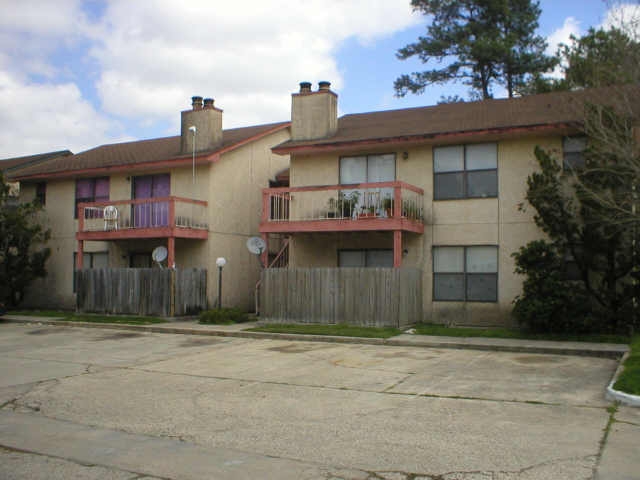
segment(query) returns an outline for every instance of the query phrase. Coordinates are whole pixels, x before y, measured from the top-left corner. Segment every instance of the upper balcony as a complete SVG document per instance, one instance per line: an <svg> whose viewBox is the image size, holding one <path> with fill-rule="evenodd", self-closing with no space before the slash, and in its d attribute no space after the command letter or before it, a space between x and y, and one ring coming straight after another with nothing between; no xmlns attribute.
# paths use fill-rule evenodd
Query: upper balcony
<svg viewBox="0 0 640 480"><path fill-rule="evenodd" d="M271 188L263 189L263 209L260 233L330 232L345 231L405 231L417 233L424 233L423 189L400 181L323 186Z"/></svg>
<svg viewBox="0 0 640 480"><path fill-rule="evenodd" d="M183 238L208 239L207 208L207 202L179 197L169 196L170 197L121 200L113 200L78 204L78 231L75 237L79 240L104 240L150 238Z"/></svg>

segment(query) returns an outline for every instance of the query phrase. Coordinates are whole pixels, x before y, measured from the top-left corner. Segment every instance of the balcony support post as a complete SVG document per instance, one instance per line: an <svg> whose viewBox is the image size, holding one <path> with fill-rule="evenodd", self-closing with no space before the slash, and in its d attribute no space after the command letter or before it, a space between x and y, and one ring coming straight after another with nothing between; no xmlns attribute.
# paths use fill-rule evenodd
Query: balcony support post
<svg viewBox="0 0 640 480"><path fill-rule="evenodd" d="M394 202L392 216L395 218L400 218L402 215L402 191L400 186L394 186Z"/></svg>
<svg viewBox="0 0 640 480"><path fill-rule="evenodd" d="M171 236L167 238L167 246L168 254L167 259L169 269L170 268L175 268L175 237Z"/></svg>
<svg viewBox="0 0 640 480"><path fill-rule="evenodd" d="M402 230L394 230L393 235L393 267L397 268L401 267L402 259Z"/></svg>
<svg viewBox="0 0 640 480"><path fill-rule="evenodd" d="M260 235L265 243L265 247L264 251L260 254L262 264L264 268L268 268L269 249L268 240L268 234L264 233Z"/></svg>
<svg viewBox="0 0 640 480"><path fill-rule="evenodd" d="M83 240L78 240L77 252L76 257L76 269L79 270L83 268Z"/></svg>
<svg viewBox="0 0 640 480"><path fill-rule="evenodd" d="M266 191L263 190L262 201L262 221L265 222L269 220L271 215L270 208L270 194Z"/></svg>
<svg viewBox="0 0 640 480"><path fill-rule="evenodd" d="M169 219L168 217L169 226L173 228L174 227L176 226L175 221L175 198L171 197L170 197L168 213Z"/></svg>

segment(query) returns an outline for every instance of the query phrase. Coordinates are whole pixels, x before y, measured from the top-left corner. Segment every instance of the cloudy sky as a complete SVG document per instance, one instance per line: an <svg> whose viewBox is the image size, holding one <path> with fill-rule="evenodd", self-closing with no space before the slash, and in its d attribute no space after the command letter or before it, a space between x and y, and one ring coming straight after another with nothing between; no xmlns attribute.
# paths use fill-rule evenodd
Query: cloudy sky
<svg viewBox="0 0 640 480"><path fill-rule="evenodd" d="M0 0L0 159L63 149L79 152L101 144L179 134L180 111L189 108L192 94L215 98L217 106L224 110L224 128L287 120L290 114L290 94L298 89L299 81L329 80L339 96L340 114L435 104L442 94L466 94L466 88L451 86L430 89L425 95L394 98L392 81L403 73L422 69L418 61L399 61L394 57L397 49L415 40L425 29L425 18L411 10L408 0L194 0L185 2L174 0ZM590 27L610 23L611 13L603 0L543 0L539 32L549 40L551 50L572 33L579 35Z"/></svg>

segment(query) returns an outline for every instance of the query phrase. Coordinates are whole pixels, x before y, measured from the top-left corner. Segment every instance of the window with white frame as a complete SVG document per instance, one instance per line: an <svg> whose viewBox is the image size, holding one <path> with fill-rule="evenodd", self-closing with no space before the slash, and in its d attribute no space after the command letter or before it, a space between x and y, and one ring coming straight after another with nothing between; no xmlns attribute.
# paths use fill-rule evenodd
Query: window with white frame
<svg viewBox="0 0 640 480"><path fill-rule="evenodd" d="M458 145L453 146L437 147L433 149L434 167L434 200L473 198L498 197L497 153L497 144L492 143L484 144Z"/></svg>
<svg viewBox="0 0 640 480"><path fill-rule="evenodd" d="M494 246L470 246L466 247L433 247L433 301L439 301L497 302L498 266L498 248Z"/></svg>
<svg viewBox="0 0 640 480"><path fill-rule="evenodd" d="M583 136L577 137L563 137L563 169L567 171L584 168L585 164L585 159L584 152L587 147L587 137Z"/></svg>
<svg viewBox="0 0 640 480"><path fill-rule="evenodd" d="M389 249L364 249L360 250L338 250L338 263L339 267L393 267L393 250Z"/></svg>

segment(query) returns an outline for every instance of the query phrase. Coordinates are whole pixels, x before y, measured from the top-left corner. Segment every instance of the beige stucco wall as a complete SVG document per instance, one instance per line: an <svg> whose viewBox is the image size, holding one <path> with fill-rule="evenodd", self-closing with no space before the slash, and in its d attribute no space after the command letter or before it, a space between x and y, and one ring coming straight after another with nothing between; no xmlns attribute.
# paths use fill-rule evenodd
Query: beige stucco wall
<svg viewBox="0 0 640 480"><path fill-rule="evenodd" d="M209 227L209 236L207 240L176 239L176 267L199 267L208 269L208 300L212 306L217 296L217 275L216 258L222 256L228 260L223 279L223 305L253 310L253 290L259 278L260 266L255 256L248 252L245 245L248 237L258 234L262 205L261 191L277 173L288 167L289 157L272 154L271 147L288 139L290 133L286 130L275 133L223 155L217 163L197 166L194 185L191 164L180 168L138 171L133 169L124 173L116 173L110 176L110 200L129 200L132 196L132 177L166 172L171 175L170 194L174 196L208 201L208 207L193 207L195 212L200 212ZM48 244L53 253L47 263L48 277L35 282L28 292L24 305L28 307L75 308L75 296L73 292L73 256L77 249L76 233L78 224L73 215L75 200L75 179L47 181L47 197L43 215L44 224L52 229L52 237ZM167 246L167 239L123 240L105 242L84 242L84 252L108 252L111 267L128 267L130 253L149 254L157 246ZM35 195L35 184L22 183L20 201L31 201ZM191 209L190 205L177 204L176 210L182 208Z"/></svg>
<svg viewBox="0 0 640 480"><path fill-rule="evenodd" d="M48 274L45 278L36 280L26 292L24 306L47 308L62 308L69 309L75 307L75 298L73 292L73 275L74 267L73 263L74 253L78 250L75 235L77 228L77 221L74 217L75 191L75 180L50 180L46 186L46 202L41 215L41 219L43 226L51 230L51 238L47 244L51 251L51 255L46 265ZM23 183L21 186L20 201L32 201L35 196L35 184ZM85 242L85 252L104 252L109 251L109 245L105 242Z"/></svg>
<svg viewBox="0 0 640 480"><path fill-rule="evenodd" d="M337 128L337 97L333 92L327 91L304 94L294 94L292 97L292 138L295 140L305 140L323 138L334 134Z"/></svg>
<svg viewBox="0 0 640 480"><path fill-rule="evenodd" d="M533 222L533 209L519 210L519 204L525 203L526 177L538 167L533 148L538 145L558 154L561 150L561 137L531 137L518 139L506 139L498 142L498 198L433 201L433 166L432 145L395 150L368 150L360 154L396 153L396 178L424 189L425 230L423 235L403 233L403 247L408 253L403 256L402 265L420 267L423 272L423 286L424 320L440 323L482 325L511 324L512 299L521 291L522 279L514 273L514 262L511 254L529 241L542 237L542 233ZM472 246L477 245L497 245L499 258L498 273L498 303L463 302L432 302L432 247L448 245ZM296 235L292 243L290 258L292 266L337 266L337 248L345 248L343 238L351 238L358 248L379 248L372 234L323 234ZM295 156L291 161L291 186L334 184L339 182L339 154L323 154L315 156ZM383 235L385 248L393 248L391 234Z"/></svg>

